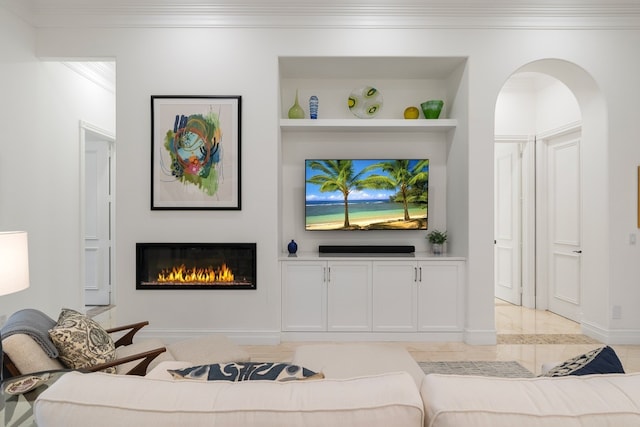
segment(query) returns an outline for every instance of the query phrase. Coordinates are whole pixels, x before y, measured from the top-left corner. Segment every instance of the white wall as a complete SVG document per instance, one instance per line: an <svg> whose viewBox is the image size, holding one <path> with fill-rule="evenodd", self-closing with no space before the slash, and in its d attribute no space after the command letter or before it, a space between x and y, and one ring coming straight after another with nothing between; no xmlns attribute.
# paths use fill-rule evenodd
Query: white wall
<svg viewBox="0 0 640 427"><path fill-rule="evenodd" d="M30 289L0 298L0 314L10 314L20 308L39 308L55 318L62 307L82 308L83 299L81 271L80 188L80 165L79 122L83 120L108 130L115 131L115 102L114 95L98 87L60 63L42 62L35 57L35 37L32 29L23 25L0 8L0 57L4 58L0 65L0 121L3 130L0 159L0 230L22 229L29 233L30 270Z"/></svg>
<svg viewBox="0 0 640 427"><path fill-rule="evenodd" d="M634 74L640 63L634 49L640 40L640 31L541 30L319 29L127 29L47 29L38 30L36 55L47 57L115 57L117 61L117 193L117 259L118 313L123 321L147 318L157 330L183 332L225 330L239 336L270 336L279 330L279 284L277 235L278 93L277 57L301 55L468 56L469 123L456 132L468 132L468 176L469 197L454 206L468 211L468 224L459 224L459 230L468 227L467 332L489 343L494 332L493 303L493 145L495 102L503 84L512 73L525 64L544 58L564 58L590 73L605 98L610 126L604 134L610 153L602 158L611 167L593 171L594 177L607 186L602 195L608 215L598 216L597 237L610 247L612 275L599 285L611 291L614 302L621 305L624 318L610 326L640 335L640 322L637 249L626 244L629 232L636 232L635 211L635 167L640 161L640 147L635 142L639 130L633 93L640 91L640 82ZM150 95L230 94L243 96L242 164L243 168L242 210L238 212L150 212L149 202ZM256 241L258 245L258 291L135 291L135 242L158 241ZM66 245L51 256L57 261L79 256L77 238L60 243L60 237L73 234L70 217L76 216L77 196L55 193L57 198L70 198L49 207L49 214L64 225L33 216L26 225L41 233L45 240ZM48 149L50 137L58 144L68 138L55 127L46 140L37 139L37 148ZM34 181L16 183L21 195L13 199L37 205L25 198ZM74 174L56 170L56 189L73 180ZM28 113L36 101L36 92L27 88L28 102L20 107L20 114ZM606 330L608 318L600 313L585 313ZM22 55L33 56L28 44L18 55L10 54L14 67ZM19 41L28 43L33 33L21 28ZM72 295L76 284L72 281L62 285ZM37 63L28 66L38 83ZM611 307L592 307L607 313Z"/></svg>

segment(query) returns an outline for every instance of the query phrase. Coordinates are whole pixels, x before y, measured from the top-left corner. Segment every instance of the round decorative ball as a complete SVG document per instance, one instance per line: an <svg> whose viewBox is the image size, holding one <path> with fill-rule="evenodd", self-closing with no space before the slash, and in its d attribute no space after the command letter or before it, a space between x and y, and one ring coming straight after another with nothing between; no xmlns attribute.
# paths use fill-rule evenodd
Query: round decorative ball
<svg viewBox="0 0 640 427"><path fill-rule="evenodd" d="M407 119L417 119L419 116L419 112L418 108L414 106L409 106L411 107L407 107L404 111L404 118Z"/></svg>

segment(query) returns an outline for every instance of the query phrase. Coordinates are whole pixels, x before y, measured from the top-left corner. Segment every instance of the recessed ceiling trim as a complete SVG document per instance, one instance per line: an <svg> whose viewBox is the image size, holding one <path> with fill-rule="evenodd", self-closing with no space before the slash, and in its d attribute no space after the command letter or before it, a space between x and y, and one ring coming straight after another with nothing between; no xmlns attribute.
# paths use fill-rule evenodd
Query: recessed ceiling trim
<svg viewBox="0 0 640 427"><path fill-rule="evenodd" d="M580 29L640 29L640 3L636 1L618 2L599 1L586 5L567 0L551 2L542 2L533 0L504 2L490 1L454 1L434 0L429 2L413 0L397 0L393 5L382 5L377 1L360 1L356 4L348 0L319 2L287 1L265 2L261 0L238 2L219 0L213 4L195 1L185 4L177 1L103 0L90 2L74 0L36 0L31 17L26 17L35 27L50 28L60 27L71 28L94 27L255 27L284 28L519 28Z"/></svg>
<svg viewBox="0 0 640 427"><path fill-rule="evenodd" d="M90 81L110 92L115 94L116 90L116 86L115 81L116 77L115 70L115 62L86 62L70 61L68 62L63 62L63 64Z"/></svg>

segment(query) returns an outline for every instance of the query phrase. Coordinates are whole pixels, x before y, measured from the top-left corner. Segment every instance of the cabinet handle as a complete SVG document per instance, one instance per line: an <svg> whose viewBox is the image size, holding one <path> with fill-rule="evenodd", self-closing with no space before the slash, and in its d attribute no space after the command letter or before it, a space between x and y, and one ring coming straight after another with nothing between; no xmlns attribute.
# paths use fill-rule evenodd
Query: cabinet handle
<svg viewBox="0 0 640 427"><path fill-rule="evenodd" d="M418 282L418 274L417 269L418 268L414 267L414 282Z"/></svg>
<svg viewBox="0 0 640 427"><path fill-rule="evenodd" d="M419 267L419 282L422 282L422 269L423 268Z"/></svg>
<svg viewBox="0 0 640 427"><path fill-rule="evenodd" d="M327 270L326 282L329 283L330 283L331 279L330 280L331 274L331 272L330 267L327 267L326 272Z"/></svg>

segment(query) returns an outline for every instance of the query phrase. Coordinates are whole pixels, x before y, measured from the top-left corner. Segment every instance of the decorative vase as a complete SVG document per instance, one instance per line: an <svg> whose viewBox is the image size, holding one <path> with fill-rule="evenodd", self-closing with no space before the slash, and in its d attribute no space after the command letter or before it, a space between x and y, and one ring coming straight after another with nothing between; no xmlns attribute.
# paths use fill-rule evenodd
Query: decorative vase
<svg viewBox="0 0 640 427"><path fill-rule="evenodd" d="M309 103L310 119L317 119L318 117L318 107L319 101L317 96L314 95L310 97Z"/></svg>
<svg viewBox="0 0 640 427"><path fill-rule="evenodd" d="M439 243L433 243L432 246L432 251L434 255L441 255L443 251L443 245Z"/></svg>
<svg viewBox="0 0 640 427"><path fill-rule="evenodd" d="M289 109L288 113L288 117L291 119L304 119L305 117L305 113L303 109L299 104L298 99L298 90L296 90L295 101L293 106Z"/></svg>
<svg viewBox="0 0 640 427"><path fill-rule="evenodd" d="M297 243L293 240L290 240L292 241L288 244L287 249L290 255L291 254L296 254L298 247Z"/></svg>
<svg viewBox="0 0 640 427"><path fill-rule="evenodd" d="M421 104L421 106L425 119L438 119L444 104L442 100L430 100Z"/></svg>

